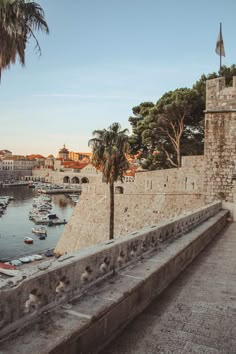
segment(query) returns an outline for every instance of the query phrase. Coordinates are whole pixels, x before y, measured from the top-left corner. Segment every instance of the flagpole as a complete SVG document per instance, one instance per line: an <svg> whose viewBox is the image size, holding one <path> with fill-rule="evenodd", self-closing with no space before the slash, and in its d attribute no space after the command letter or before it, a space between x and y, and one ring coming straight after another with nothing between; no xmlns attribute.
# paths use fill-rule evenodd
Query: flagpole
<svg viewBox="0 0 236 354"><path fill-rule="evenodd" d="M222 24L220 21L220 68L219 73L221 76L222 69L221 71L222 65Z"/></svg>

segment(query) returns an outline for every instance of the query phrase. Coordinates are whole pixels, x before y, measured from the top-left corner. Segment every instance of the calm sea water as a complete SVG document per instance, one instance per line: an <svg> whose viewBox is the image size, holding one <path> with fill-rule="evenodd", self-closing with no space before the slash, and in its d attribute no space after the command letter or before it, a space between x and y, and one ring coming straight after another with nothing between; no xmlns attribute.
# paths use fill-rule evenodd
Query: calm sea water
<svg viewBox="0 0 236 354"><path fill-rule="evenodd" d="M0 196L6 195L14 197L14 200L10 201L4 215L0 216L0 260L11 260L21 256L40 252L50 248L54 248L66 225L62 225L47 227L47 236L45 240L40 240L38 236L32 233L32 229L35 225L33 221L29 220L28 215L29 211L32 207L33 198L38 196L37 192L27 186L17 186L12 187L0 187ZM74 209L74 204L64 194L52 195L52 205L53 207L52 212L57 214L60 219L65 219L68 221ZM34 239L34 244L24 244L24 237L28 236Z"/></svg>

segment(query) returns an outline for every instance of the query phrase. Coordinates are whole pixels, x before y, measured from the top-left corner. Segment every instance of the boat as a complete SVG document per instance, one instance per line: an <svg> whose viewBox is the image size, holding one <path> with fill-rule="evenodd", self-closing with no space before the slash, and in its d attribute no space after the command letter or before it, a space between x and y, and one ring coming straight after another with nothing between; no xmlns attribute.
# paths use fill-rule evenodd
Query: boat
<svg viewBox="0 0 236 354"><path fill-rule="evenodd" d="M54 254L52 250L50 249L49 249L43 254L47 257L51 257L55 255Z"/></svg>
<svg viewBox="0 0 236 354"><path fill-rule="evenodd" d="M32 220L37 224L42 224L50 226L55 225L67 224L66 220L60 220L57 216L56 214L46 214L48 215L38 216L40 215L32 217Z"/></svg>
<svg viewBox="0 0 236 354"><path fill-rule="evenodd" d="M46 235L45 234L41 234L40 236L39 234L39 239L41 240L45 240L46 239Z"/></svg>
<svg viewBox="0 0 236 354"><path fill-rule="evenodd" d="M10 276L15 276L20 273L19 272L16 268L16 267L10 264L8 264L0 262L0 273Z"/></svg>
<svg viewBox="0 0 236 354"><path fill-rule="evenodd" d="M33 239L29 237L25 237L24 240L24 242L28 244L32 244L33 243Z"/></svg>
<svg viewBox="0 0 236 354"><path fill-rule="evenodd" d="M16 259L12 260L10 263L14 266L18 266L22 265L22 262L20 260Z"/></svg>
<svg viewBox="0 0 236 354"><path fill-rule="evenodd" d="M44 257L43 256L38 254L35 254L30 257L34 258L34 260L42 260Z"/></svg>
<svg viewBox="0 0 236 354"><path fill-rule="evenodd" d="M46 236L47 234L47 229L44 227L33 227L32 230L32 232L38 235L42 235Z"/></svg>
<svg viewBox="0 0 236 354"><path fill-rule="evenodd" d="M18 261L21 261L23 263L29 263L33 260L29 257L23 257L18 259L20 260Z"/></svg>

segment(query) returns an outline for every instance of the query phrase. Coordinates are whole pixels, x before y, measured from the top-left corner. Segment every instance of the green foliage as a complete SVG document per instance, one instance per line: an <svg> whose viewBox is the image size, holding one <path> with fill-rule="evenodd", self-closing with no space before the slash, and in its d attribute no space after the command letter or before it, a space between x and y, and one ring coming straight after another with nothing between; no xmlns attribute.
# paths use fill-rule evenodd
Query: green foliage
<svg viewBox="0 0 236 354"><path fill-rule="evenodd" d="M7 68L12 64L14 64L18 58L21 64L25 65L25 51L30 37L33 37L36 43L35 48L41 54L39 43L34 33L34 32L39 30L48 34L49 32L48 26L44 18L44 10L36 3L31 1L21 0L0 0L0 39L1 43L0 50L0 70Z"/></svg>
<svg viewBox="0 0 236 354"><path fill-rule="evenodd" d="M197 90L201 95L203 98L204 104L204 108L205 106L206 84L206 81L212 79L219 77L219 75L215 72L214 72L207 75L203 74L199 80L193 85L193 88ZM236 65L233 64L233 65L229 67L225 66L222 66L221 71L221 76L225 77L226 86L232 86L232 80L233 76L236 76Z"/></svg>
<svg viewBox="0 0 236 354"><path fill-rule="evenodd" d="M216 78L220 75L214 72L207 75L203 74L199 80L195 83L191 89L183 88L178 89L165 93L155 104L151 102L145 102L133 108L133 116L128 119L132 127L132 134L129 139L131 153L136 154L141 151L140 160L143 168L152 169L156 169L167 168L175 166L180 166L180 158L184 155L198 155L203 154L204 144L204 119L206 80ZM236 64L230 67L222 66L221 75L225 77L227 87L232 85L232 77L236 75ZM152 153L157 152L157 154Z"/></svg>
<svg viewBox="0 0 236 354"><path fill-rule="evenodd" d="M110 194L110 216L109 235L109 239L114 239L114 182L118 180L123 181L124 173L129 168L129 164L126 158L126 154L128 151L129 144L128 143L127 129L121 130L119 123L114 123L107 129L99 130L95 130L93 133L94 138L89 140L89 146L91 146L93 154L92 161L96 168L100 169L102 172L106 182L109 184Z"/></svg>
<svg viewBox="0 0 236 354"><path fill-rule="evenodd" d="M203 117L203 100L199 93L193 89L183 88L168 92L161 97L155 105L149 102L141 104L133 109L134 117L130 117L129 120L133 128L133 134L130 138L131 150L134 154L141 150L143 159L142 168L154 169L167 168L173 166L177 167L180 166L180 156L185 152L185 143L189 152L191 144L195 144L194 152L199 150L199 144L195 137L202 139L202 129L200 128Z"/></svg>
<svg viewBox="0 0 236 354"><path fill-rule="evenodd" d="M126 158L126 154L128 151L128 142L127 129L121 130L119 123L114 123L107 129L93 131L94 138L89 140L89 146L91 146L93 154L92 161L95 167L101 170L107 183L113 183L118 180L122 181L125 172L129 166L128 162Z"/></svg>

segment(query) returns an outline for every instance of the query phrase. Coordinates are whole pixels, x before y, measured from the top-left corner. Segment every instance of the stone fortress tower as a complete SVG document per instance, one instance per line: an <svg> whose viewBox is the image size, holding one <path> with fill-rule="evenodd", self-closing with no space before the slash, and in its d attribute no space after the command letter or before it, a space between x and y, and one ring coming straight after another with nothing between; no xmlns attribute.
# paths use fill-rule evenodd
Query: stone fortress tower
<svg viewBox="0 0 236 354"><path fill-rule="evenodd" d="M206 196L206 202L210 202L214 200L221 199L227 208L229 208L234 216L236 211L235 205L236 201L236 191L235 187L236 173L236 77L233 77L233 87L225 87L225 77L221 77L206 82L206 100L205 123L205 173L204 181Z"/></svg>

